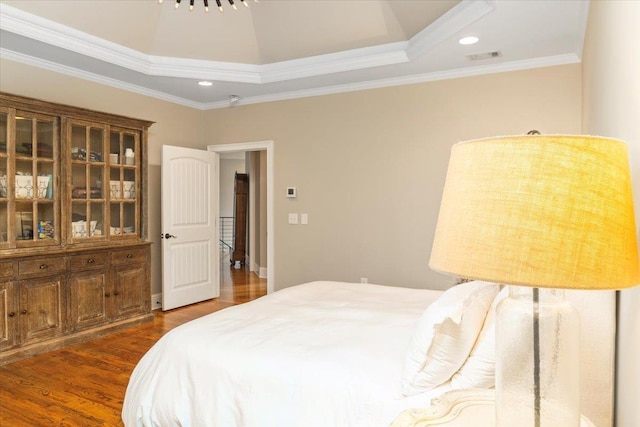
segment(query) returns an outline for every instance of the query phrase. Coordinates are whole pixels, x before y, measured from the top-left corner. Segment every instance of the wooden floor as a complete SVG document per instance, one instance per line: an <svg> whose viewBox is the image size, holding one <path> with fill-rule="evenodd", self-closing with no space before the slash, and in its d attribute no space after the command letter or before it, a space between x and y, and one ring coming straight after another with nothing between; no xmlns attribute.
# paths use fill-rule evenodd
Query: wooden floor
<svg viewBox="0 0 640 427"><path fill-rule="evenodd" d="M167 331L183 323L229 306L249 301L266 294L266 281L243 269L236 269L224 260L221 264L221 294L220 298L165 312L156 309L154 323L135 328L0 367L0 427L91 426L123 426L120 416L125 392L130 374L141 357Z"/></svg>

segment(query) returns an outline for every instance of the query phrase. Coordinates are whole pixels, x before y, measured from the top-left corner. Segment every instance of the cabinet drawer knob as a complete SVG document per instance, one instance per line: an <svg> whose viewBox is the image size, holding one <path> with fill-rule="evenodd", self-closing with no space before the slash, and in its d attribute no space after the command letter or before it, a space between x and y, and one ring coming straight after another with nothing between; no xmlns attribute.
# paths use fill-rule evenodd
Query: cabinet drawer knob
<svg viewBox="0 0 640 427"><path fill-rule="evenodd" d="M133 254L127 254L126 258L130 259L131 258L133 257Z"/></svg>
<svg viewBox="0 0 640 427"><path fill-rule="evenodd" d="M119 295L119 292L118 291L114 291L114 295L117 296Z"/></svg>
<svg viewBox="0 0 640 427"><path fill-rule="evenodd" d="M27 314L27 310L26 309L22 309L24 310L21 310L21 314L26 315Z"/></svg>
<svg viewBox="0 0 640 427"><path fill-rule="evenodd" d="M10 317L14 317L15 316L15 312L12 312L8 313L9 318Z"/></svg>
<svg viewBox="0 0 640 427"><path fill-rule="evenodd" d="M41 269L45 269L48 268L48 265L46 264L42 264L38 267Z"/></svg>
<svg viewBox="0 0 640 427"><path fill-rule="evenodd" d="M90 264L94 263L94 259L93 258L89 258L87 261L88 264Z"/></svg>
<svg viewBox="0 0 640 427"><path fill-rule="evenodd" d="M105 293L105 297L108 297L106 298L110 297L110 293Z"/></svg>

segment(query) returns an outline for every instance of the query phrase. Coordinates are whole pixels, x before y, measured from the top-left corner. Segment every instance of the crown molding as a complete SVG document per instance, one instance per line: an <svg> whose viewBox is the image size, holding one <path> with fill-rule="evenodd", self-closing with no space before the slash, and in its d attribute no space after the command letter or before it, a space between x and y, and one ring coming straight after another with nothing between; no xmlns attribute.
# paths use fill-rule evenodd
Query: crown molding
<svg viewBox="0 0 640 427"><path fill-rule="evenodd" d="M262 83L261 70L261 66L250 64L233 63L192 59L186 59L156 56L148 56L148 70L146 74L164 77L187 78L213 80L228 82L245 83L250 83L257 84Z"/></svg>
<svg viewBox="0 0 640 427"><path fill-rule="evenodd" d="M263 103L342 93L420 83L498 73L577 63L582 61L575 53L548 57L479 66L386 79L375 80L351 84L328 86L320 88L276 93L267 95L242 98L235 106ZM209 110L231 107L228 100L210 103L200 103L124 82L38 58L6 49L0 47L0 58L6 59L37 67L135 93L200 110Z"/></svg>
<svg viewBox="0 0 640 427"><path fill-rule="evenodd" d="M258 84L270 83L409 62L413 58L423 55L456 32L493 10L493 2L489 0L464 0L415 36L411 40L268 64L248 64L148 55L89 34L0 3L0 20L2 29L22 36L151 76L202 79L230 82Z"/></svg>
<svg viewBox="0 0 640 427"><path fill-rule="evenodd" d="M150 89L118 80L105 77L101 75L89 72L50 61L9 50L4 48L0 48L0 58L10 60L32 66L97 83L135 93L151 97L172 103L196 109L203 109L203 104L179 97L173 96L163 92Z"/></svg>
<svg viewBox="0 0 640 427"><path fill-rule="evenodd" d="M492 12L497 8L494 0L463 0L458 5L447 12L427 27L421 31L409 40L407 51L407 55L411 59L425 55L432 49L452 36L486 15Z"/></svg>
<svg viewBox="0 0 640 427"><path fill-rule="evenodd" d="M575 50L580 58L582 58L584 46L585 37L587 29L588 19L589 14L590 2L586 1L579 4L578 28L576 32L576 41Z"/></svg>
<svg viewBox="0 0 640 427"><path fill-rule="evenodd" d="M262 83L270 83L290 80L307 77L311 77L341 72L357 70L387 65L392 65L409 62L406 52L407 41L374 46L293 60L285 61L263 65L261 69Z"/></svg>
<svg viewBox="0 0 640 427"><path fill-rule="evenodd" d="M569 64L580 63L581 59L574 53L554 56L472 67L392 78L375 80L350 84L330 86L312 89L286 92L261 96L242 98L236 106L287 100L310 97L327 95L382 88L435 81L477 76L498 73L524 70ZM200 109L209 110L230 107L228 100L211 103L202 103Z"/></svg>
<svg viewBox="0 0 640 427"><path fill-rule="evenodd" d="M138 72L148 74L149 68L149 62L146 55L137 51L63 25L20 10L0 2L0 19L1 29L28 38L66 49L70 51L97 59Z"/></svg>

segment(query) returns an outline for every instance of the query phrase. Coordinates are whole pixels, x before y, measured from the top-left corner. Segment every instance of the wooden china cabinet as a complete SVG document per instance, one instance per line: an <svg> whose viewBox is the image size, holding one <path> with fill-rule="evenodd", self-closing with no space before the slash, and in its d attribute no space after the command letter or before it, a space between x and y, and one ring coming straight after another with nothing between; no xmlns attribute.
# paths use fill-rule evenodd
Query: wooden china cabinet
<svg viewBox="0 0 640 427"><path fill-rule="evenodd" d="M147 131L152 122L140 120L0 93L0 365L152 320L150 297L150 244L147 239Z"/></svg>

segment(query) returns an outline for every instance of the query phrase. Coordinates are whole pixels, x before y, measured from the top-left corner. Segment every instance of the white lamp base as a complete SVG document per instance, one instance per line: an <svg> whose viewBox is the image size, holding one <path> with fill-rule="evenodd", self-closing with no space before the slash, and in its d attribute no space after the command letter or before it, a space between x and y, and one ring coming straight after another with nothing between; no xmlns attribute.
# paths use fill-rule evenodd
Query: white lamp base
<svg viewBox="0 0 640 427"><path fill-rule="evenodd" d="M496 310L496 410L497 426L502 427L578 427L580 423L580 371L579 355L580 335L578 314L565 299L563 290L510 286L509 296L500 302Z"/></svg>

